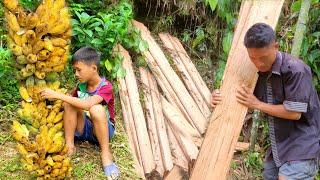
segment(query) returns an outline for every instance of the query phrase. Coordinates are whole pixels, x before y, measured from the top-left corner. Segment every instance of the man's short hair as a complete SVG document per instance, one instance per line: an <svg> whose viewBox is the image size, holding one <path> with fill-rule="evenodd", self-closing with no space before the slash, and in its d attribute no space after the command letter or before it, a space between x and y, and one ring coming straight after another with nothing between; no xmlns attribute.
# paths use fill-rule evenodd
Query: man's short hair
<svg viewBox="0 0 320 180"><path fill-rule="evenodd" d="M83 47L76 51L74 55L73 54L72 63L73 65L76 62L81 61L88 65L95 64L98 68L100 64L100 59L101 55L93 48L89 46L85 46L87 47Z"/></svg>
<svg viewBox="0 0 320 180"><path fill-rule="evenodd" d="M244 43L246 48L261 48L266 47L275 41L275 33L271 26L267 25L269 24L261 23L255 23L246 33L244 39Z"/></svg>

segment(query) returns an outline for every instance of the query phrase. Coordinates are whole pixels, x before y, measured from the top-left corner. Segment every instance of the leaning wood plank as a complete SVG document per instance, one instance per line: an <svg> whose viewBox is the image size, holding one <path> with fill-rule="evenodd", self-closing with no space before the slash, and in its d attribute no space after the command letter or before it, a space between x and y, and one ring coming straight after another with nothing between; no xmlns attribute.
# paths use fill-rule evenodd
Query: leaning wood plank
<svg viewBox="0 0 320 180"><path fill-rule="evenodd" d="M135 122L135 126L137 134L137 138L139 142L139 146L141 153L142 165L146 174L148 174L155 170L155 163L153 160L152 148L151 147L150 141L147 130L145 118L143 112L139 98L139 94L137 86L137 82L135 76L132 65L131 57L130 57L128 52L121 46L119 45L117 48L118 52L120 52L124 58L122 64L127 73L125 77L125 79L128 91L130 103L132 110L133 118Z"/></svg>
<svg viewBox="0 0 320 180"><path fill-rule="evenodd" d="M201 144L201 136L197 130L192 127L178 110L172 105L162 96L161 97L161 101L163 112L165 116L168 121L172 126L173 129L178 131L183 135L187 137L192 137L192 139L197 146L200 146Z"/></svg>
<svg viewBox="0 0 320 180"><path fill-rule="evenodd" d="M200 110L207 119L211 114L210 110L208 106L197 88L195 83L182 61L175 46L171 41L167 34L160 33L159 36L163 43L165 47L169 51L174 63L176 66L185 85L189 91L189 92L197 104Z"/></svg>
<svg viewBox="0 0 320 180"><path fill-rule="evenodd" d="M130 104L129 102L125 102L128 98L128 94L125 86L125 82L124 79L120 78L119 77L118 81L120 85L119 87L120 101L122 109L123 119L125 127L126 132L128 136L129 146L133 153L134 166L139 176L143 179L145 179L144 172L142 167L137 158L138 157L139 157L141 161L140 151L136 149L139 148L137 142L138 144L136 134L134 127L135 126L132 126L133 121L131 111Z"/></svg>
<svg viewBox="0 0 320 180"><path fill-rule="evenodd" d="M181 167L185 170L188 171L189 167L188 165L188 161L185 154L184 153L181 147L173 133L171 128L170 128L169 124L166 124L166 127L168 135L168 140L169 140L172 157L175 165L177 165Z"/></svg>
<svg viewBox="0 0 320 180"><path fill-rule="evenodd" d="M153 77L151 73L148 73L148 79L150 87L151 93L152 103L155 117L156 127L159 139L159 144L161 152L162 159L164 168L166 172L170 171L173 167L173 161L171 157L170 148L165 122L162 110L162 107L160 101L160 96L155 78Z"/></svg>
<svg viewBox="0 0 320 180"><path fill-rule="evenodd" d="M180 112L182 112L184 116L188 121L191 124L196 128L191 118L188 114L181 102L164 75L158 66L157 63L152 56L149 51L144 51L143 53L146 58L146 63L147 61L148 65L152 72L158 83L165 95L171 103L173 103L179 108Z"/></svg>
<svg viewBox="0 0 320 180"><path fill-rule="evenodd" d="M173 44L178 54L190 75L199 91L209 107L211 107L211 93L209 89L204 81L193 63L191 59L188 55L183 46L179 40L179 39L168 34L167 34L169 38Z"/></svg>
<svg viewBox="0 0 320 180"><path fill-rule="evenodd" d="M141 166L142 163L140 151L137 137L137 133L135 127L133 117L128 93L125 81L123 78L118 78L119 85L119 89L120 97L123 102L124 106L123 111L124 120L128 120L129 121L124 121L125 125L126 131L129 137L132 137L132 141L134 145L134 149L133 149L138 160Z"/></svg>
<svg viewBox="0 0 320 180"><path fill-rule="evenodd" d="M191 176L191 180L201 179L205 180L218 179L226 179L230 164L234 151L243 123L247 110L247 108L237 102L235 94L238 87L244 84L251 87L252 91L254 87L257 79L257 70L250 60L247 54L246 49L243 44L244 35L249 28L254 24L258 22L264 22L269 24L273 27L276 26L284 0L262 0L258 1L252 0L243 1L237 26L228 59L221 89L221 94L226 96L221 103L221 104L216 107L214 111L198 158Z"/></svg>
<svg viewBox="0 0 320 180"><path fill-rule="evenodd" d="M141 38L147 42L149 46L149 50L152 55L157 63L159 67L167 79L179 98L186 110L189 115L193 121L197 128L201 134L204 134L207 126L208 119L206 119L191 96L188 92L184 85L179 78L170 65L166 57L159 46L151 36L150 33L143 24L136 21L133 21L134 26L141 30Z"/></svg>
<svg viewBox="0 0 320 180"><path fill-rule="evenodd" d="M147 70L141 67L139 69L140 73L140 77L143 91L146 116L147 125L150 139L151 146L153 151L153 155L156 166L156 170L159 174L162 178L164 174L164 169L161 155L161 151L160 149L158 135L156 126L155 115L152 100L150 87L149 83L148 74Z"/></svg>
<svg viewBox="0 0 320 180"><path fill-rule="evenodd" d="M183 134L179 131L173 128L172 125L168 119L166 119L167 121L168 128L170 128L171 129L179 144L190 164L193 164L196 159L198 155L199 151L196 145L192 140L192 137L189 135Z"/></svg>

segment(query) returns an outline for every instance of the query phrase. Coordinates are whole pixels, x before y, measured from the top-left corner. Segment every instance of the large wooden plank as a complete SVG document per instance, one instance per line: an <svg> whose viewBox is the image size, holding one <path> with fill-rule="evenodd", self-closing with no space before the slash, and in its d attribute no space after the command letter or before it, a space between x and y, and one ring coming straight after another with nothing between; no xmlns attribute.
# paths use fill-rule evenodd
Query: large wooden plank
<svg viewBox="0 0 320 180"><path fill-rule="evenodd" d="M226 179L230 164L234 151L243 123L243 121L247 112L247 108L236 101L236 89L244 84L251 87L252 92L256 83L257 77L257 70L250 60L243 42L246 31L254 24L258 22L264 22L274 27L276 26L282 7L284 0L248 0L242 1L242 5L237 26L233 40L226 67L223 82L220 90L223 97L225 97L221 103L215 109L207 130L206 136L203 143L197 160L191 176L191 180L195 180L199 179L203 180L222 179Z"/></svg>

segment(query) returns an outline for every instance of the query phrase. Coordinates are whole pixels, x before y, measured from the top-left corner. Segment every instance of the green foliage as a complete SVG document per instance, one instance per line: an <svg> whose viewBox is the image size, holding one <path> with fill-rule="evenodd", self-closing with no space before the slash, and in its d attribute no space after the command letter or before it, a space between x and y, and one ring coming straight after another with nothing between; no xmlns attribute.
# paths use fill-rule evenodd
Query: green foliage
<svg viewBox="0 0 320 180"><path fill-rule="evenodd" d="M218 3L218 0L205 0L205 2L207 5L208 3L212 11L214 11L215 10Z"/></svg>
<svg viewBox="0 0 320 180"><path fill-rule="evenodd" d="M42 0L19 0L19 4L26 9L31 10L29 11L34 11L38 6Z"/></svg>
<svg viewBox="0 0 320 180"><path fill-rule="evenodd" d="M12 67L13 63L11 52L4 46L0 48L0 107L3 106L10 109L14 108L17 106L20 95L19 94L17 85L18 81L15 78L15 73L14 75L15 69Z"/></svg>
<svg viewBox="0 0 320 180"><path fill-rule="evenodd" d="M258 152L249 152L245 157L244 162L245 160L245 166L250 169L250 170L255 178L261 178L261 174L263 167L262 155Z"/></svg>
<svg viewBox="0 0 320 180"><path fill-rule="evenodd" d="M73 41L76 49L85 45L90 45L94 47L101 52L104 58L110 55L113 48L116 43L117 43L127 35L129 22L132 18L132 8L130 4L126 3L122 3L114 9L108 13L99 12L95 15L90 15L86 12L80 11L74 11L76 16L72 19L73 33L74 38Z"/></svg>
<svg viewBox="0 0 320 180"><path fill-rule="evenodd" d="M123 2L106 11L101 11L95 14L88 14L86 3L84 5L75 3L71 4L71 11L73 14L72 24L73 28L73 37L72 42L74 46L73 51L81 47L89 45L93 47L102 53L102 58L101 67L102 65L101 73L111 79L118 77L124 76L125 72L121 65L122 58L112 56L112 51L115 45L119 43L136 53L140 53L146 49L148 49L146 43L141 40L139 32L131 26L131 21L133 18L132 6L127 3Z"/></svg>
<svg viewBox="0 0 320 180"><path fill-rule="evenodd" d="M318 92L320 92L320 52L319 48L320 44L320 18L319 20L320 14L320 5L319 0L313 0L312 5L309 12L309 18L307 26L306 35L303 40L300 53L300 58L311 67L314 76L313 79L314 84ZM285 22L286 26L279 30L278 34L282 37L279 39L280 49L285 52L290 52L291 47L292 43L291 42L293 39L297 20L301 5L301 0L298 0L291 4L290 12L290 16L283 18L288 20Z"/></svg>
<svg viewBox="0 0 320 180"><path fill-rule="evenodd" d="M226 63L231 46L233 37L233 29L236 23L237 13L238 12L233 9L235 8L233 4L232 4L228 1L219 1L217 11L218 16L222 19L225 23L224 31L222 39L222 47L223 51L221 52L220 53L218 63L217 65L218 67L215 72L214 81L214 87L216 88L220 88L223 75L226 64Z"/></svg>
<svg viewBox="0 0 320 180"><path fill-rule="evenodd" d="M308 25L307 32L306 31L307 36L305 36L301 47L302 48L300 57L310 66L314 74L314 83L318 92L320 92L320 48L319 50L320 44L320 5L319 1L317 7L316 4L315 4L309 13L309 21Z"/></svg>

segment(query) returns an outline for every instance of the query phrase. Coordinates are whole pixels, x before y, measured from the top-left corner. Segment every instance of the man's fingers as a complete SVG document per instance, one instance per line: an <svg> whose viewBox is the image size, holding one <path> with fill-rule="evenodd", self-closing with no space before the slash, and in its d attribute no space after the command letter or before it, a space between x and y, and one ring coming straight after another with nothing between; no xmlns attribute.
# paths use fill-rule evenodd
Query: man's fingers
<svg viewBox="0 0 320 180"><path fill-rule="evenodd" d="M236 94L236 98L242 100L242 101L246 101L247 99L247 97L244 97L242 94L238 93Z"/></svg>
<svg viewBox="0 0 320 180"><path fill-rule="evenodd" d="M244 97L245 98L249 97L248 96L248 94L242 89L238 89L237 91L237 95L238 94Z"/></svg>
<svg viewBox="0 0 320 180"><path fill-rule="evenodd" d="M241 99L237 99L238 102L243 105L247 106L247 102Z"/></svg>
<svg viewBox="0 0 320 180"><path fill-rule="evenodd" d="M221 101L222 100L222 96L213 96L212 99L214 101Z"/></svg>

